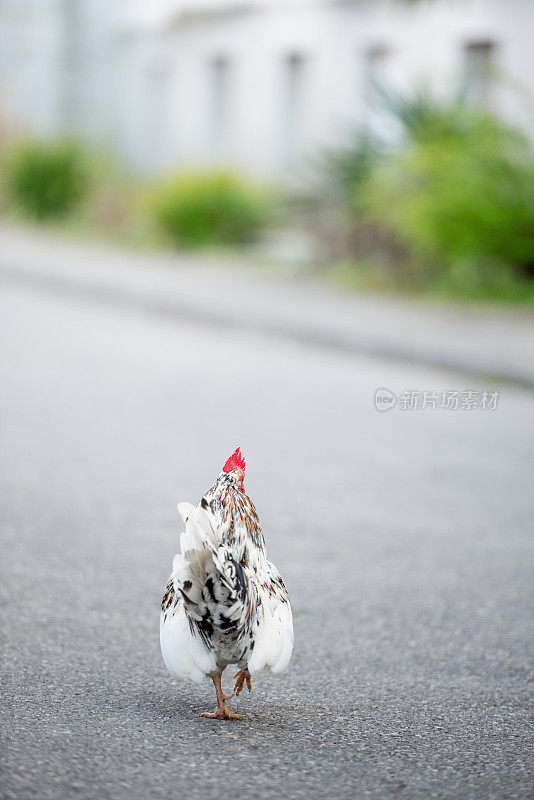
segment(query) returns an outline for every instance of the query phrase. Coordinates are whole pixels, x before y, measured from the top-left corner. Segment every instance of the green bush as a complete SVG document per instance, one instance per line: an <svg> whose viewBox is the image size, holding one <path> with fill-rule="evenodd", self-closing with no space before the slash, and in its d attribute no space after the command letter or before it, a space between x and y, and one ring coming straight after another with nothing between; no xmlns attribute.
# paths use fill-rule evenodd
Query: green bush
<svg viewBox="0 0 534 800"><path fill-rule="evenodd" d="M174 243L194 247L219 244L239 244L252 240L268 222L270 204L266 193L235 175L222 171L179 174L163 181L154 188L147 198L147 212L160 230Z"/></svg>
<svg viewBox="0 0 534 800"><path fill-rule="evenodd" d="M362 188L364 205L371 216L389 227L407 246L418 261L438 270L459 263L476 265L477 272L483 271L483 265L505 264L529 272L534 266L534 157L526 140L519 134L486 113L456 106L419 120L400 149L378 163ZM494 271L490 266L488 275Z"/></svg>
<svg viewBox="0 0 534 800"><path fill-rule="evenodd" d="M380 90L377 97L399 133L395 142L368 130L356 134L349 146L329 155L326 161L328 184L344 213L350 231L345 257L357 257L363 264L372 265L394 285L419 288L425 286L454 296L521 299L532 297L534 270L534 154L531 142L523 135L484 110L471 107L459 100L447 102L437 101L423 90L408 98L392 95Z"/></svg>
<svg viewBox="0 0 534 800"><path fill-rule="evenodd" d="M4 179L8 203L20 212L29 217L40 220L62 217L76 210L89 192L91 183L90 164L78 143L63 141L52 141L26 142L16 145L4 158Z"/></svg>

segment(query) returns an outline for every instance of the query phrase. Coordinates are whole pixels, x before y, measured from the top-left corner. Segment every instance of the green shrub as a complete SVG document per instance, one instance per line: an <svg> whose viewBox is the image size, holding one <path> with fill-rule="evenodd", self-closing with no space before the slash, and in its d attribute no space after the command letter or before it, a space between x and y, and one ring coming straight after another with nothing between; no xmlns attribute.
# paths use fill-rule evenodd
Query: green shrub
<svg viewBox="0 0 534 800"><path fill-rule="evenodd" d="M478 277L484 273L483 264L505 264L529 272L534 266L534 157L526 140L519 134L486 113L461 107L456 107L422 117L411 129L408 139L399 149L378 163L363 187L364 205L371 216L390 228L426 268L439 270L461 262L464 274L468 263L475 265ZM488 276L495 271L490 266Z"/></svg>
<svg viewBox="0 0 534 800"><path fill-rule="evenodd" d="M17 145L5 156L4 167L6 192L9 204L25 215L39 220L62 217L76 210L89 192L91 181L89 162L79 145L71 141L52 141L26 142Z"/></svg>
<svg viewBox="0 0 534 800"><path fill-rule="evenodd" d="M218 244L239 244L252 240L268 222L270 204L266 193L235 175L222 171L208 172L182 173L165 180L156 186L147 198L147 212L159 229L174 243L193 247Z"/></svg>
<svg viewBox="0 0 534 800"><path fill-rule="evenodd" d="M437 101L424 89L407 98L378 89L376 99L393 124L383 126L384 137L369 129L356 134L349 146L328 156L326 174L332 197L343 211L348 233L343 258L356 259L389 285L405 288L425 288L457 297L532 301L534 290L534 155L531 140L484 110L470 106L459 100ZM392 140L391 133L396 130L398 136Z"/></svg>

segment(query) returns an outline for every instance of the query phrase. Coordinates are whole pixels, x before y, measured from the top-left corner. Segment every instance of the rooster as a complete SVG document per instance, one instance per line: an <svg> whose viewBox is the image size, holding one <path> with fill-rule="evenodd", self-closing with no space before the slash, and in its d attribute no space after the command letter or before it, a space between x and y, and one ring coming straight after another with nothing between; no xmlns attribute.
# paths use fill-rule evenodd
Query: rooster
<svg viewBox="0 0 534 800"><path fill-rule="evenodd" d="M278 676L286 670L292 653L294 639L291 606L286 588L278 570L267 558L264 540L256 509L244 490L245 462L238 447L225 464L215 484L202 498L197 506L184 502L177 506L186 528L180 539L181 553L174 556L172 573L167 583L161 606L160 639L163 661L173 677L187 677L199 684L207 675L213 680L218 705L214 712L204 712L203 717L229 719L243 719L229 708L227 700L240 694L245 683L251 692L251 677L265 667ZM238 666L233 694L224 696L221 684L222 673L230 663Z"/></svg>

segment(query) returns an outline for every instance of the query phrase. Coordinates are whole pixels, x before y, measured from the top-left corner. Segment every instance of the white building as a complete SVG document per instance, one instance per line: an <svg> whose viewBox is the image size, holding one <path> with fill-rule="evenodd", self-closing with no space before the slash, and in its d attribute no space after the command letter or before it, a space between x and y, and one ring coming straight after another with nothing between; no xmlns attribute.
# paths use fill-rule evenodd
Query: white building
<svg viewBox="0 0 534 800"><path fill-rule="evenodd" d="M343 140L358 124L381 124L380 113L371 102L371 86L377 81L406 92L425 81L436 93L449 94L462 89L475 101L486 103L511 121L529 129L534 117L534 0L372 0L161 0L108 3L103 0L0 0L0 97L9 114L43 134L72 130L115 148L137 170L152 173L173 167L228 165L245 172L279 179L306 173L315 154Z"/></svg>

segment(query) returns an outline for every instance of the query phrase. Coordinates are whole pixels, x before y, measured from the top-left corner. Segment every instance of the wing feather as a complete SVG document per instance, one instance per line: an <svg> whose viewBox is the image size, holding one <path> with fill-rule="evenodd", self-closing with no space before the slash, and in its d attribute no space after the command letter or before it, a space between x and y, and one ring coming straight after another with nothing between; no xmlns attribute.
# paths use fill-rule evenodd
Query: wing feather
<svg viewBox="0 0 534 800"><path fill-rule="evenodd" d="M273 674L281 674L287 667L292 653L294 638L291 608L288 601L284 602L275 595L270 596L264 589L261 593L262 602L260 610L260 623L256 630L254 639L255 643L252 655L248 662L248 669L251 675L256 673L264 667L270 668Z"/></svg>
<svg viewBox="0 0 534 800"><path fill-rule="evenodd" d="M164 619L162 614L160 626L160 640L163 659L168 670L175 678L186 677L199 684L207 674L216 670L215 656L205 645L201 638L195 635L191 630L182 601L181 600L178 607Z"/></svg>

